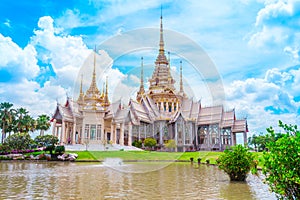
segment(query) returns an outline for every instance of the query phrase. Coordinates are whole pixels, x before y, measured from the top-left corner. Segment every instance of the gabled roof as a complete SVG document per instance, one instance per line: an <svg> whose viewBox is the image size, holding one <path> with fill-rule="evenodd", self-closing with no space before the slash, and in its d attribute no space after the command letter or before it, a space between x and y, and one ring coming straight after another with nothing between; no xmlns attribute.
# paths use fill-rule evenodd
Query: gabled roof
<svg viewBox="0 0 300 200"><path fill-rule="evenodd" d="M212 106L210 107L205 107L200 109L200 112L198 116L198 120L197 124L200 125L207 125L220 123L222 119L223 107L221 106Z"/></svg>
<svg viewBox="0 0 300 200"><path fill-rule="evenodd" d="M147 96L141 99L141 103L144 107L145 111L148 113L148 117L149 117L151 121L153 121L158 117L160 116L160 113L156 105L152 99Z"/></svg>
<svg viewBox="0 0 300 200"><path fill-rule="evenodd" d="M235 120L234 123L233 127L232 132L236 133L239 132L248 132L247 122L246 119L241 119L243 120Z"/></svg>
<svg viewBox="0 0 300 200"><path fill-rule="evenodd" d="M116 116L117 112L119 112L122 108L122 103L120 99L119 101L117 101L111 104L110 105L107 110L108 110L108 111L105 116L105 119L115 118L113 117Z"/></svg>
<svg viewBox="0 0 300 200"><path fill-rule="evenodd" d="M140 104L137 102L131 99L129 103L130 111L133 113L134 117L140 121L147 122L147 123L151 123L153 121L149 118L148 113L147 111L142 104Z"/></svg>
<svg viewBox="0 0 300 200"><path fill-rule="evenodd" d="M228 111L223 113L221 126L222 128L225 127L233 127L234 122L235 118L235 113L233 109L232 111Z"/></svg>

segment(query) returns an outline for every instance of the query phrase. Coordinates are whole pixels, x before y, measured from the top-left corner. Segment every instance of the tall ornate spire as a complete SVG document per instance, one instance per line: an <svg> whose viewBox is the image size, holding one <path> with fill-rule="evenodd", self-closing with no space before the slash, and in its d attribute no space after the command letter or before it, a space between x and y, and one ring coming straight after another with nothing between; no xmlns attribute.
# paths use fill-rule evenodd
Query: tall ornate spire
<svg viewBox="0 0 300 200"><path fill-rule="evenodd" d="M101 101L100 100L100 92L97 86L96 79L96 48L95 46L94 55L93 71L92 80L90 86L85 95L84 100L88 102L93 101L93 104L97 104L95 102Z"/></svg>
<svg viewBox="0 0 300 200"><path fill-rule="evenodd" d="M104 101L103 105L105 108L109 106L110 104L108 97L108 78L106 75L106 85L105 92Z"/></svg>
<svg viewBox="0 0 300 200"><path fill-rule="evenodd" d="M79 104L83 104L84 100L84 96L83 89L82 90L83 86L82 88L83 82L83 75L81 75L80 91L79 96L77 101Z"/></svg>
<svg viewBox="0 0 300 200"><path fill-rule="evenodd" d="M182 95L184 93L183 88L182 74L182 61L180 61L180 91L179 91Z"/></svg>
<svg viewBox="0 0 300 200"><path fill-rule="evenodd" d="M164 45L163 32L163 25L162 18L163 20L162 13L162 6L161 9L160 24L160 36L159 49L159 53L158 55L155 63L157 64L162 63L166 64L168 63L165 55Z"/></svg>
<svg viewBox="0 0 300 200"><path fill-rule="evenodd" d="M138 92L137 93L137 98L136 96L137 101L140 101L142 96L145 92L144 87L143 72L144 72L143 67L143 57L141 57L141 72L140 83L140 87Z"/></svg>

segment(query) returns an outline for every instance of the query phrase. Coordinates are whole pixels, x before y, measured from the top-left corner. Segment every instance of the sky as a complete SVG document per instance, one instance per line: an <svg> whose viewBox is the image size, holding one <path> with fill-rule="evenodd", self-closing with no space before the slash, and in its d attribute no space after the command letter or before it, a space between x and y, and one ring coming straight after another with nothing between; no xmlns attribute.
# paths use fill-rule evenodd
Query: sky
<svg viewBox="0 0 300 200"><path fill-rule="evenodd" d="M145 70L145 87L149 86L148 80L152 73L158 51L160 18L162 7L163 18L165 49L170 52L172 75L177 80L176 85L178 90L180 61L182 61L184 88L187 94L196 101L200 100L203 107L216 105L221 102L226 110L235 109L237 118L247 118L250 135L266 132L267 127L272 126L276 129L279 119L288 124L299 124L300 102L300 71L299 67L300 13L300 1L266 0L191 0L184 1L172 0L131 1L127 0L103 1L99 0L39 1L30 0L22 1L0 0L0 102L11 102L16 107L25 107L34 117L43 114L53 115L57 103L64 103L67 96L77 100L81 79L84 91L88 89L91 80L94 63L94 56L93 52L96 46L96 63L97 83L101 91L106 77L108 78L109 94L111 102L121 99L125 105L129 98L134 98L139 87L141 56Z"/></svg>

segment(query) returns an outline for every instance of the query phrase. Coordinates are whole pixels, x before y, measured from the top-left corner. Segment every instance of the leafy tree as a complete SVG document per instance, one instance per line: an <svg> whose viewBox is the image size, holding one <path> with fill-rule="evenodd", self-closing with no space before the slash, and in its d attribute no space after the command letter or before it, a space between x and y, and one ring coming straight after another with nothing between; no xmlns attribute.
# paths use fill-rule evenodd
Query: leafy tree
<svg viewBox="0 0 300 200"><path fill-rule="evenodd" d="M175 140L171 139L170 141L169 139L165 145L166 148L173 150L175 147L176 149L176 144Z"/></svg>
<svg viewBox="0 0 300 200"><path fill-rule="evenodd" d="M33 141L28 133L15 133L8 137L7 137L4 144L9 146L11 149L16 150L25 150L30 148L33 143Z"/></svg>
<svg viewBox="0 0 300 200"><path fill-rule="evenodd" d="M284 199L300 199L300 139L300 131L296 125L290 125L284 124L279 120L279 127L283 128L286 134L280 134L280 138L272 140L266 144L269 152L264 152L264 156L265 164L264 162L263 172L266 176L266 180L270 187L272 191L276 193L279 198ZM272 138L276 138L276 134L273 128L271 127L266 129Z"/></svg>
<svg viewBox="0 0 300 200"><path fill-rule="evenodd" d="M151 149L157 145L157 141L153 138L146 138L144 141L144 145L145 147L149 147Z"/></svg>
<svg viewBox="0 0 300 200"><path fill-rule="evenodd" d="M2 136L2 142L3 144L6 137L6 133L8 132L9 123L10 125L13 120L14 114L14 109L12 109L13 106L14 105L8 102L4 102L0 104L0 118L1 122Z"/></svg>
<svg viewBox="0 0 300 200"><path fill-rule="evenodd" d="M136 146L134 147L141 148L142 146L142 141L136 140L132 142L132 146Z"/></svg>
<svg viewBox="0 0 300 200"><path fill-rule="evenodd" d="M37 122L37 126L36 129L39 130L40 130L40 136L43 136L44 135L44 131L48 130L50 127L50 117L44 114L43 115L39 115L36 121Z"/></svg>
<svg viewBox="0 0 300 200"><path fill-rule="evenodd" d="M251 168L255 165L254 156L249 152L247 148L246 148L241 145L237 145L225 150L223 154L217 159L217 162L219 169L224 170L229 176L231 181L245 181L248 173L250 172Z"/></svg>
<svg viewBox="0 0 300 200"><path fill-rule="evenodd" d="M46 151L49 151L51 155L52 153L52 152L55 148L55 146L58 142L59 141L58 137L51 135L46 135L42 136L37 136L34 140L39 146L43 146L46 147Z"/></svg>

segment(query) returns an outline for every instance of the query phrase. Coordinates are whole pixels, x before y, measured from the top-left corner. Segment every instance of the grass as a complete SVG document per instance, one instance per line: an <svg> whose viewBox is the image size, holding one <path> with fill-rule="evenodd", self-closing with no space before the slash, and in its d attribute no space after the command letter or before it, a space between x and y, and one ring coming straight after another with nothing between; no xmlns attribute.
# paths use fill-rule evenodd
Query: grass
<svg viewBox="0 0 300 200"><path fill-rule="evenodd" d="M207 159L210 160L210 163L214 164L216 159L223 153L221 152L212 152L208 151L192 152L166 152L144 151L74 151L71 153L77 153L78 157L77 161L89 160L102 161L106 159L104 158L120 158L127 161L131 160L146 161L168 161L172 160L185 161L190 161L190 158L193 158L196 163L198 158L201 158L201 162L205 162Z"/></svg>

